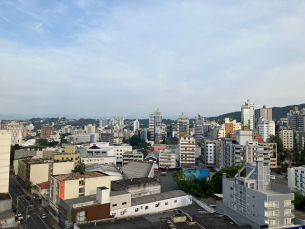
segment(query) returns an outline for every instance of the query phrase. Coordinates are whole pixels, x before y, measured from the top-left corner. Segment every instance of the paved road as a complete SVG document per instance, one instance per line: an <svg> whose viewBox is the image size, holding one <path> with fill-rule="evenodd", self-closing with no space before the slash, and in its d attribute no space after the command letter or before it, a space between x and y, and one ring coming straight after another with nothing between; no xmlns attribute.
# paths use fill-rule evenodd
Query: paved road
<svg viewBox="0 0 305 229"><path fill-rule="evenodd" d="M9 186L9 191L13 199L13 201L17 206L17 196L18 198L18 209L17 211L21 213L23 215L24 219L25 220L21 221L21 225L25 228L32 229L49 229L53 228L51 224L45 219L41 219L40 216L42 214L37 207L34 206L32 202L36 200L26 200L26 196L27 194L21 189L23 188L18 188L16 187L17 183L16 179L10 177ZM27 211L29 216L26 220ZM31 207L28 206L32 205Z"/></svg>

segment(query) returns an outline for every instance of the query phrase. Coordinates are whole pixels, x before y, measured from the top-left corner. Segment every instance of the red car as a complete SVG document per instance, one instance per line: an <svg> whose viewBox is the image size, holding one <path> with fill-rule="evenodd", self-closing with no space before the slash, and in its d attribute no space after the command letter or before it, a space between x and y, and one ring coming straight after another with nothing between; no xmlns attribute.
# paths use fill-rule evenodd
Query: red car
<svg viewBox="0 0 305 229"><path fill-rule="evenodd" d="M17 188L20 188L20 185L16 185Z"/></svg>

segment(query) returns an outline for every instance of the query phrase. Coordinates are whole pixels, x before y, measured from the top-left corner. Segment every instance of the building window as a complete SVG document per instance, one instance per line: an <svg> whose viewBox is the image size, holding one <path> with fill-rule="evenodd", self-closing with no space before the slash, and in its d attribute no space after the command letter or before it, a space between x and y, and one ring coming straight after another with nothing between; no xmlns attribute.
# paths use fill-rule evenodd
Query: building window
<svg viewBox="0 0 305 229"><path fill-rule="evenodd" d="M136 207L135 212L138 212L139 210L139 208L137 208Z"/></svg>
<svg viewBox="0 0 305 229"><path fill-rule="evenodd" d="M290 225L291 223L291 218L286 218L285 221L285 225Z"/></svg>
<svg viewBox="0 0 305 229"><path fill-rule="evenodd" d="M80 180L79 183L79 185L84 185L85 183L85 181L84 180Z"/></svg>
<svg viewBox="0 0 305 229"><path fill-rule="evenodd" d="M165 202L165 205L168 205L168 202Z"/></svg>
<svg viewBox="0 0 305 229"><path fill-rule="evenodd" d="M149 206L145 206L145 210L149 209Z"/></svg>
<svg viewBox="0 0 305 229"><path fill-rule="evenodd" d="M122 202L122 205L126 205L128 203L126 202Z"/></svg>
<svg viewBox="0 0 305 229"><path fill-rule="evenodd" d="M112 207L116 207L118 205L116 204L112 204Z"/></svg>
<svg viewBox="0 0 305 229"><path fill-rule="evenodd" d="M177 203L177 200L174 200L174 203Z"/></svg>
<svg viewBox="0 0 305 229"><path fill-rule="evenodd" d="M284 205L285 206L290 206L291 204L291 200L285 200Z"/></svg>
<svg viewBox="0 0 305 229"><path fill-rule="evenodd" d="M76 215L76 223L81 222L87 221L87 211L80 211L82 212L77 212Z"/></svg>

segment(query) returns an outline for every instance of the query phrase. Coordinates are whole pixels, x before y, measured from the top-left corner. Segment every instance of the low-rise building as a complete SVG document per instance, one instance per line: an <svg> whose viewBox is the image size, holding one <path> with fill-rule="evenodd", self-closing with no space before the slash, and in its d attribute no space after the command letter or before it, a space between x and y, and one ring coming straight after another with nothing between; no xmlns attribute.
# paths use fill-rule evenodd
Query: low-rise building
<svg viewBox="0 0 305 229"><path fill-rule="evenodd" d="M168 169L166 168L171 169L176 168L176 152L174 150L170 149L164 149L160 151L159 158L159 167L161 168Z"/></svg>
<svg viewBox="0 0 305 229"><path fill-rule="evenodd" d="M85 196L92 195L96 194L96 188L99 187L104 186L110 189L111 185L111 177L105 174L98 172L86 172L84 173L73 173L61 175L53 176L51 177L50 192L50 205L57 213L58 211L59 200L62 199L62 200L76 198L81 196Z"/></svg>
<svg viewBox="0 0 305 229"><path fill-rule="evenodd" d="M112 181L111 184L111 191L126 191L131 194L131 198L135 198L137 197L155 194L161 192L161 184L159 180L152 178L145 177L143 178L137 178L120 180Z"/></svg>
<svg viewBox="0 0 305 229"><path fill-rule="evenodd" d="M81 159L81 163L84 163L85 165L96 164L116 164L116 157L114 156L87 156L82 158Z"/></svg>
<svg viewBox="0 0 305 229"><path fill-rule="evenodd" d="M123 207L119 209L110 211L110 215L115 218L132 217L142 215L151 214L181 207L186 206L192 204L192 197L184 192L179 190L172 191L145 196L135 198L131 199L131 203L130 207ZM130 201L127 197L126 200L120 200L124 202Z"/></svg>
<svg viewBox="0 0 305 229"><path fill-rule="evenodd" d="M126 179L130 179L137 178L146 177L153 178L154 176L154 167L153 163L147 162L140 162L132 161L125 165L126 166L122 167L122 171Z"/></svg>
<svg viewBox="0 0 305 229"><path fill-rule="evenodd" d="M134 161L143 161L144 157L142 152L137 150L132 150L134 151L128 152L123 153L122 161L122 165L124 166L128 164L129 162Z"/></svg>
<svg viewBox="0 0 305 229"><path fill-rule="evenodd" d="M75 165L76 165L80 163L80 154L78 153L55 153L51 155L51 159L55 161L61 161L65 160L69 161L73 161Z"/></svg>
<svg viewBox="0 0 305 229"><path fill-rule="evenodd" d="M35 185L50 180L51 176L53 175L66 174L70 174L71 172L74 168L74 162L70 161L57 161L46 159L42 159L38 158L40 159L20 159L18 163L18 171L17 178L25 185Z"/></svg>

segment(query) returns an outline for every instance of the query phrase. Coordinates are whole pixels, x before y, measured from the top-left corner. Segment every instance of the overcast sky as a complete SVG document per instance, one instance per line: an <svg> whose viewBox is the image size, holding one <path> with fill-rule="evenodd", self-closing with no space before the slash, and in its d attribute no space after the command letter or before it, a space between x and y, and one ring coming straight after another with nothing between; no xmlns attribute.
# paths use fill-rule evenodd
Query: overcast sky
<svg viewBox="0 0 305 229"><path fill-rule="evenodd" d="M183 112L190 117L200 114L204 116L212 116L238 110L247 99L255 103L256 109L265 105L271 107L305 103L305 2L301 0L265 1L267 0L243 1L213 0L209 1L175 0L133 1L69 0L0 0L0 114L75 114L87 116L128 115L147 116L158 108L165 115L177 115Z"/></svg>

